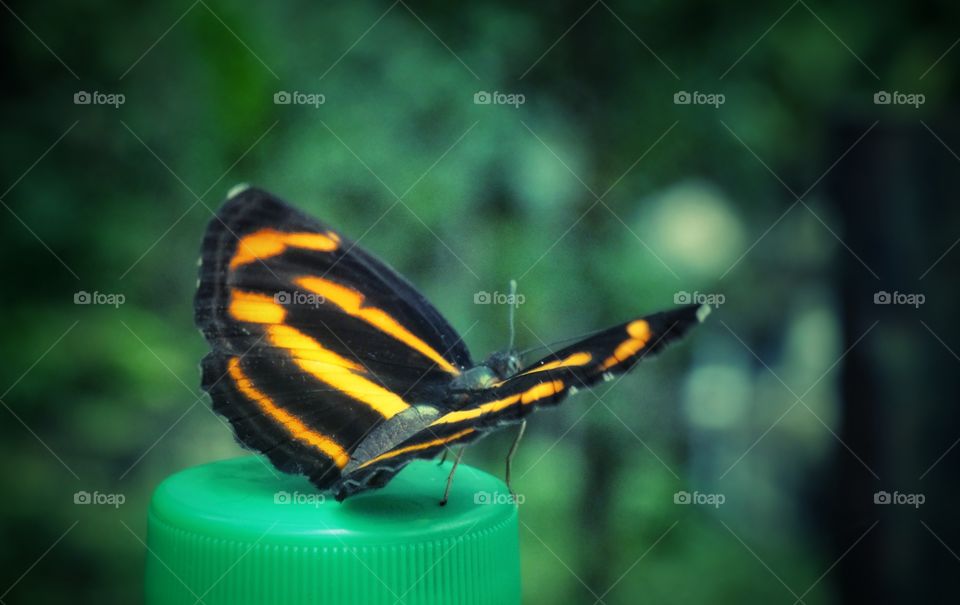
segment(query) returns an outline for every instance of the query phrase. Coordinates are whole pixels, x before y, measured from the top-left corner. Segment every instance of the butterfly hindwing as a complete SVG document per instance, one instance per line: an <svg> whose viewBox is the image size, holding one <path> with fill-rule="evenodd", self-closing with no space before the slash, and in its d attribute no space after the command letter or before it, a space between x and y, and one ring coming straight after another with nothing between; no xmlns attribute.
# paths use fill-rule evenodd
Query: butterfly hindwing
<svg viewBox="0 0 960 605"><path fill-rule="evenodd" d="M229 199L208 226L201 253L200 281L195 302L196 321L213 349L203 362L203 388L210 393L215 410L230 421L240 442L266 455L283 471L304 473L321 488L335 483L357 445L380 426L394 418L406 419L406 430L444 412L448 383L472 364L467 349L456 332L428 302L399 274L331 229L259 189L246 189Z"/></svg>
<svg viewBox="0 0 960 605"><path fill-rule="evenodd" d="M641 360L658 352L670 342L679 338L703 319L709 311L708 307L695 305L643 317L605 330L549 355L526 367L513 376L489 388L472 393L470 402L438 416L423 428L390 448L372 457L354 459L344 470L337 494L339 499L388 479L414 458L430 458L450 447L469 443L500 426L521 421L535 409L557 404L577 390L589 387L599 381L628 371Z"/></svg>
<svg viewBox="0 0 960 605"><path fill-rule="evenodd" d="M627 372L642 360L657 353L670 343L680 338L694 326L703 321L710 311L709 307L704 305L691 305L649 315L606 329L570 346L554 352L522 369L503 384L516 388L556 377L563 380L566 388L580 389L589 387L603 379Z"/></svg>

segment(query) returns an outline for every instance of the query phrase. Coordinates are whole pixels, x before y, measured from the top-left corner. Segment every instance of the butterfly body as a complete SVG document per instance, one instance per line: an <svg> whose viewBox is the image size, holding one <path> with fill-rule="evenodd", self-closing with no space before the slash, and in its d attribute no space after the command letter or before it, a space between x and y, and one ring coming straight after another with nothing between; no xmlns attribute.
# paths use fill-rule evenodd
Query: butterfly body
<svg viewBox="0 0 960 605"><path fill-rule="evenodd" d="M524 367L513 349L496 353L476 365L459 335L431 304L397 272L337 232L260 189L246 189L233 194L210 223L203 243L194 317L213 350L202 361L203 387L210 395L215 410L229 421L242 445L265 455L282 471L306 475L319 488L332 491L339 500L386 483L413 458L430 458L454 446L465 445L504 425L520 422L536 409L556 404L574 391L625 371L703 319L704 308L692 306L638 318L602 331Z"/></svg>

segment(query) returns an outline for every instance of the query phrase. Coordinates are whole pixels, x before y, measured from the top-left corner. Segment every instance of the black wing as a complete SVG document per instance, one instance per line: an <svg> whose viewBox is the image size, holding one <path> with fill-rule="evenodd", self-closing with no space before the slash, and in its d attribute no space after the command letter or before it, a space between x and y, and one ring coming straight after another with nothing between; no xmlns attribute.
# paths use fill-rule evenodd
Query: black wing
<svg viewBox="0 0 960 605"><path fill-rule="evenodd" d="M344 470L341 481L334 489L340 499L369 488L382 485L414 458L430 458L452 445L471 442L501 425L520 421L534 409L548 405L555 405L577 390L628 371L640 361L660 351L669 343L678 339L707 316L710 307L693 305L640 318L610 328L554 353L525 368L512 377L486 390L478 391L470 404L446 413L431 421L429 425L389 449L371 457L356 457Z"/></svg>
<svg viewBox="0 0 960 605"><path fill-rule="evenodd" d="M208 227L202 244L199 286L195 301L195 320L213 349L202 361L202 387L212 398L214 409L230 421L241 444L265 454L280 470L305 474L321 488L334 483L359 442L387 420L405 420L408 426L422 426L446 410L443 404L448 383L472 364L462 339L419 292L391 268L329 228L260 189L246 189L228 199Z"/></svg>

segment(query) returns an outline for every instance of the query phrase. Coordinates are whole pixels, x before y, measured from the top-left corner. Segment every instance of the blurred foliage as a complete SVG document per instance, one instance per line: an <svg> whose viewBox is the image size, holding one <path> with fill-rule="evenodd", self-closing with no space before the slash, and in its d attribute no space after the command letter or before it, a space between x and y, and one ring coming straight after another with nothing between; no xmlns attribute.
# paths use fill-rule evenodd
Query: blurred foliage
<svg viewBox="0 0 960 605"><path fill-rule="evenodd" d="M504 291L514 277L526 299L517 316L520 347L539 347L673 304L677 292L723 293L725 305L690 341L628 376L535 417L516 462L521 508L525 603L660 602L794 602L784 583L811 604L836 601L829 553L803 502L813 474L835 454L841 401L831 367L845 349L844 333L862 333L871 322L844 326L835 290L838 263L854 263L837 236L849 231L821 182L793 211L790 192L804 193L872 123L935 122L950 106L956 53L934 65L953 40L954 5L788 5L681 3L561 3L533 8L495 1L456 7L441 3L243 3L215 0L179 4L58 1L18 7L0 37L10 69L4 99L2 256L5 333L1 371L4 462L0 560L4 602L130 602L140 596L146 508L152 488L165 476L187 466L239 454L230 432L200 396L197 363L206 349L191 320L197 251L204 226L231 185L255 182L324 219L408 275L464 334L478 360L507 342L506 309L473 304L475 291ZM493 436L470 450L466 461L499 473L511 434ZM878 89L922 92L928 101L919 108L873 105ZM72 505L76 490L124 493L121 508ZM720 108L673 104L677 90L724 93ZM720 508L674 505L677 490L725 494ZM322 106L276 105L272 96L282 90L324 94ZM524 94L520 107L473 104L477 90ZM126 95L119 108L72 103L80 90ZM73 304L77 291L123 294L120 307ZM795 400L764 364L799 394L816 415L788 408ZM851 124L852 137L836 141L836 123ZM884 259L860 249L871 265ZM954 236L936 236L941 251Z"/></svg>

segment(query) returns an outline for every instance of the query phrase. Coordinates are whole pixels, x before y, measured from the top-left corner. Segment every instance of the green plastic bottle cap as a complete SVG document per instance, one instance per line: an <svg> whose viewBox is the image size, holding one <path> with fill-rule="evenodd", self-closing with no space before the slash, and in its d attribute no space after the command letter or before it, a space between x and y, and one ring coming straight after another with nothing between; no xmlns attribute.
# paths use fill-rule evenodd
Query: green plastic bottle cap
<svg viewBox="0 0 960 605"><path fill-rule="evenodd" d="M507 605L520 603L518 511L501 480L469 466L459 465L447 506L438 506L451 465L419 460L412 463L382 489L365 492L340 503L316 490L304 477L281 474L260 457L249 456L186 469L164 480L154 493L148 517L146 596L147 605L197 604L216 605L276 604L397 605Z"/></svg>

